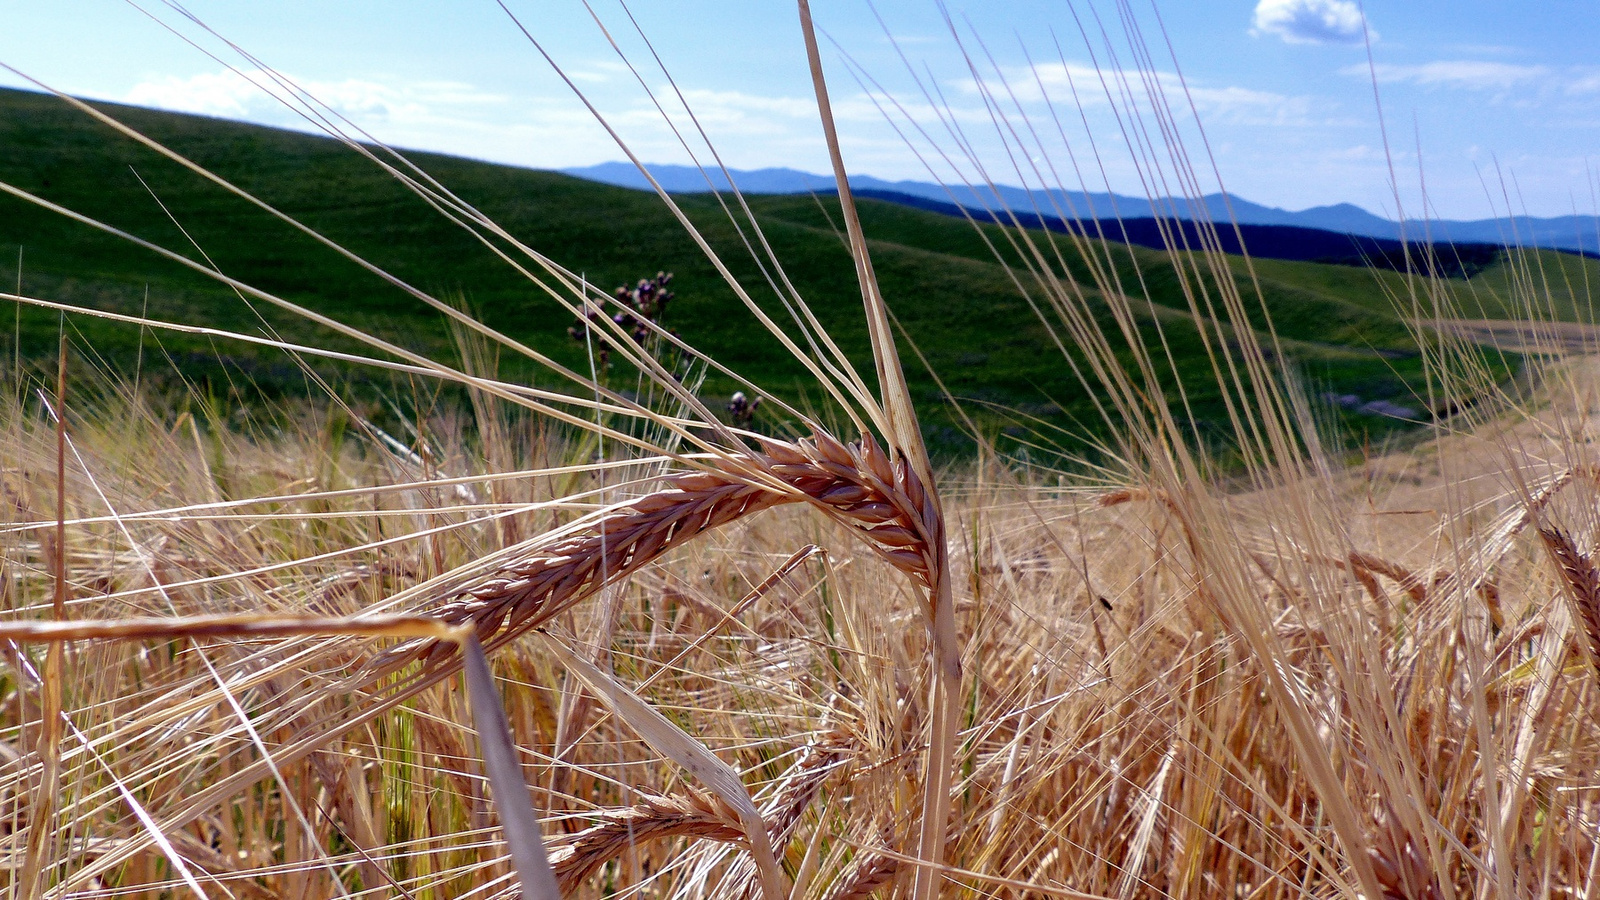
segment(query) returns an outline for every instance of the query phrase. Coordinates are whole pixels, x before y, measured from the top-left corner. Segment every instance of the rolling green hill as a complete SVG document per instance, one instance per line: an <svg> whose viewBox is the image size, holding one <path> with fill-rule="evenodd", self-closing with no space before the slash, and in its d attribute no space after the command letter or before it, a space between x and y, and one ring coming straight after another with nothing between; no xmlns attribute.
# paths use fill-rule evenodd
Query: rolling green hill
<svg viewBox="0 0 1600 900"><path fill-rule="evenodd" d="M0 180L198 259L202 253L225 273L409 348L450 359L456 348L441 315L289 227L46 95L0 90ZM571 366L587 369L582 348L566 335L573 320L539 289L372 164L328 139L230 122L105 105L114 116L232 181L413 285L460 300L489 324ZM970 224L935 214L869 199L860 207L883 289L910 338L986 427L998 431L1014 419L1002 407L1070 429L1093 431L1092 406L1036 316ZM668 324L694 345L772 391L821 404L800 366L774 347L656 197L552 174L416 152L410 159L527 244L605 288L665 269L677 274ZM22 201L0 197L0 285L20 283L30 296L254 333L270 327L291 341L360 352L356 342L277 311L245 303L226 288L136 246ZM1259 262L1261 293L1294 367L1317 389L1410 405L1421 372L1415 341L1389 304L1397 275L1313 264ZM789 277L844 349L865 368L871 365L852 266L836 228L837 201L806 196L763 196L750 200ZM303 378L283 353L167 333L157 344L134 328L76 316L68 326L79 352L120 370L164 350L193 378L248 393L304 390ZM1122 276L1132 286L1137 265L1148 293L1147 323L1159 318L1204 430L1222 420L1220 400L1170 262L1155 250L1121 248ZM710 197L691 194L681 202L758 301L783 318L778 299ZM909 377L936 444L955 450L961 443L935 382L907 352ZM16 315L20 355L39 360L55 352L58 316L27 308ZM520 379L551 378L502 354L502 375ZM1346 412L1357 431L1395 428L1393 419ZM329 364L324 370L351 386L371 376ZM720 402L735 386L713 376L703 392ZM1506 275L1493 267L1479 276L1486 285ZM1082 262L1069 253L1066 266L1081 276Z"/></svg>

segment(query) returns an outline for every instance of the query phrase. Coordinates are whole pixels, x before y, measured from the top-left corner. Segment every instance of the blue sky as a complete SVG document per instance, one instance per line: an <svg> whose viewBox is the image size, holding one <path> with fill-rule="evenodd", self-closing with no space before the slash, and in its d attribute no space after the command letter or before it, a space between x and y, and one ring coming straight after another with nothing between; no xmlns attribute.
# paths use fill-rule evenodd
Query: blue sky
<svg viewBox="0 0 1600 900"><path fill-rule="evenodd" d="M1292 209L1348 201L1391 216L1396 206L1371 86L1375 70L1405 212L1420 212L1418 148L1433 213L1448 218L1483 218L1511 208L1539 215L1596 212L1588 155L1600 144L1600 62L1592 57L1600 26L1593 3L1371 2L1363 9L1348 0L1211 0L1161 3L1159 24L1147 0L1130 0L1150 51L1147 63L1172 106L1203 190L1217 186L1183 97L1192 97L1223 183L1240 197ZM814 0L850 169L886 178L973 177L976 170L956 153L963 143L983 159L987 176L1005 183L1039 180L1140 193L1143 185L1097 73L1125 74L1143 95L1115 5L1055 2L948 3L976 77L933 2L883 0L877 6L899 46L888 41L865 0ZM191 0L186 8L206 24L388 143L532 166L574 166L622 158L621 152L492 0L245 3ZM259 70L159 0L8 0L0 10L0 60L58 89L84 95L290 126L295 117L269 96L169 31L169 26L260 82ZM824 172L826 164L793 6L786 2L637 0L631 10L729 166L784 166ZM689 157L578 0L506 0L509 6L644 160L683 163ZM598 15L658 96L671 97L668 83L617 0L591 0ZM995 126L981 85L1006 105L1012 92L1039 136L1037 145L1015 114ZM912 147L887 123L880 108L904 107ZM852 75L846 56L882 88L865 89ZM958 137L939 129L941 114L961 126ZM1164 181L1147 179L1159 191L1179 183L1169 168ZM1362 24L1372 38L1373 70L1368 69ZM1095 11L1110 36L1115 59L1100 38ZM1145 133L1159 142L1157 123L1145 112ZM910 59L923 84L908 75L898 53ZM23 85L17 76L0 72L0 84ZM679 128L694 127L677 107Z"/></svg>

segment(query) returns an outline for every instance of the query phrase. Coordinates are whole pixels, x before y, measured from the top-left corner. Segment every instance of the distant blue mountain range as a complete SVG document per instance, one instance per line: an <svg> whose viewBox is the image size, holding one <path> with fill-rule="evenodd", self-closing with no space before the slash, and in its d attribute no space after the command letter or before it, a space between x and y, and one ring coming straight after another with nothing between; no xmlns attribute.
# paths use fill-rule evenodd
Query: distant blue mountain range
<svg viewBox="0 0 1600 900"><path fill-rule="evenodd" d="M959 212L958 206L972 209L997 208L1000 202L1015 212L1034 212L1050 219L1062 215L1084 219L1147 219L1157 215L1190 220L1202 216L1223 223L1231 217L1241 225L1285 226L1388 240L1400 239L1401 225L1348 203L1292 211L1265 206L1223 193L1206 195L1197 202L1186 199L1150 199L1106 193L1071 191L1033 191L1002 185L994 189L963 187L948 189L934 183L886 180L867 176L851 177L851 188L866 194L945 212ZM1426 237L1441 243L1533 246L1593 253L1600 252L1600 221L1595 217L1569 216L1546 218L1520 216L1498 219L1406 221L1405 236L1415 242ZM741 190L751 193L832 193L834 178L780 167L753 170L733 170L733 177ZM719 173L709 175L689 166L663 165L649 167L653 176L668 192L699 192L729 189L728 181ZM649 190L648 182L631 163L616 162L561 170L567 174L612 185Z"/></svg>

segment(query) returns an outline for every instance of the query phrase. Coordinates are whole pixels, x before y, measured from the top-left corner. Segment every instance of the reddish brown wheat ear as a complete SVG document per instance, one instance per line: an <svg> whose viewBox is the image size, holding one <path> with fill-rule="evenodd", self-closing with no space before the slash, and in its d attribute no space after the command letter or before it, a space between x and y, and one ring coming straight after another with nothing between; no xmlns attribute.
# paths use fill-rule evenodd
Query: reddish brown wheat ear
<svg viewBox="0 0 1600 900"><path fill-rule="evenodd" d="M763 439L760 451L742 451L710 462L710 469L665 477L661 489L603 511L584 529L536 549L500 569L435 613L448 624L473 626L485 647L500 645L540 625L615 580L631 574L678 545L756 512L789 503L810 502L865 537L875 552L933 594L944 540L942 519L919 477L903 457L888 455L870 435L848 447L819 430L812 439L790 443ZM383 668L420 658L435 666L454 654L454 644L434 643L386 656Z"/></svg>

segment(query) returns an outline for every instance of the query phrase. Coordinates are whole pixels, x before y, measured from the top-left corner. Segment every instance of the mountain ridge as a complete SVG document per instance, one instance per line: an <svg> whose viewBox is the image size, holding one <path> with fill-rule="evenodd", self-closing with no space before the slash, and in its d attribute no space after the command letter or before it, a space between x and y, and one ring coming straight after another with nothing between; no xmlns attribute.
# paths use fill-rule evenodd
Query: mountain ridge
<svg viewBox="0 0 1600 900"><path fill-rule="evenodd" d="M1379 216L1349 202L1292 211L1260 204L1233 195L1214 193L1198 198L1143 198L1104 192L1053 190L1048 192L1004 185L992 187L951 186L908 180L892 181L871 176L851 176L853 189L896 194L975 210L1005 208L1056 217L1091 219L1164 217L1188 220L1236 221L1242 225L1282 225L1388 240L1430 240L1453 243L1515 245L1592 253L1600 251L1600 216L1529 217L1519 216L1472 220L1406 220L1402 223ZM730 170L741 191L761 194L832 193L834 177L776 167L751 170ZM668 192L697 193L729 189L728 179L720 172L707 173L689 165L650 165L652 175ZM558 170L564 174L621 187L652 190L646 178L630 163L612 162Z"/></svg>

